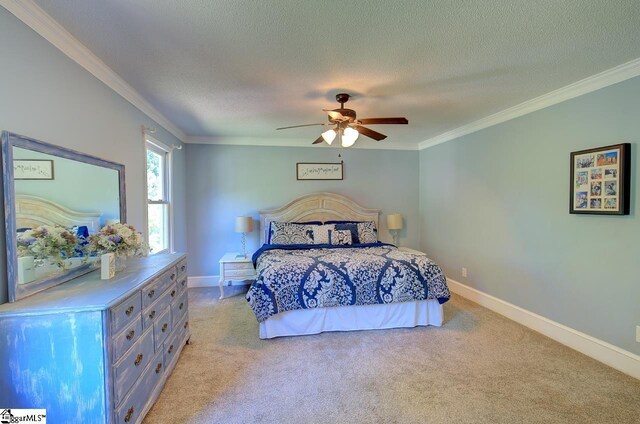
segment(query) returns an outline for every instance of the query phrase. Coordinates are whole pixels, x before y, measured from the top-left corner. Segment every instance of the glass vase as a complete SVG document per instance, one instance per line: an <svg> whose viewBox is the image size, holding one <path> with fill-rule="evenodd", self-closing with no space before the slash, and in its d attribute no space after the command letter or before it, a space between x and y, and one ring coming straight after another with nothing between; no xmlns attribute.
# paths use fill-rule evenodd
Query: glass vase
<svg viewBox="0 0 640 424"><path fill-rule="evenodd" d="M115 257L115 269L116 273L122 271L126 269L127 261L127 256L123 254L116 254Z"/></svg>

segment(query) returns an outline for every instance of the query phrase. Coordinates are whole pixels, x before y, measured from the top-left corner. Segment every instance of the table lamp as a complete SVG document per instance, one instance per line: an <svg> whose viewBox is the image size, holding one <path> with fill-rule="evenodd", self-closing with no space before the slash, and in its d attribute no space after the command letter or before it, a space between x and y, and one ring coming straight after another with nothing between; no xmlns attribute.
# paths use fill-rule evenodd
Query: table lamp
<svg viewBox="0 0 640 424"><path fill-rule="evenodd" d="M235 224L235 233L242 233L241 244L242 242L242 251L243 257L247 258L246 249L246 234L251 232L253 228L253 221L252 217L243 216L236 217Z"/></svg>
<svg viewBox="0 0 640 424"><path fill-rule="evenodd" d="M387 226L388 230L392 233L394 245L397 245L398 234L399 230L403 228L403 223L402 214L397 213L387 215Z"/></svg>

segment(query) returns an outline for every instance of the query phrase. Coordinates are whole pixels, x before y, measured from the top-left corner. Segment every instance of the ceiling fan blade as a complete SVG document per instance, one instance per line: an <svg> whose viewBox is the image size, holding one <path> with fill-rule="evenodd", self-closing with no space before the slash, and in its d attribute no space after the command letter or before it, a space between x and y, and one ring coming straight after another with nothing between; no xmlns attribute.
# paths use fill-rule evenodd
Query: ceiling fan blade
<svg viewBox="0 0 640 424"><path fill-rule="evenodd" d="M355 129L361 134L368 137L378 141L384 140L384 139L388 137L385 135L365 127L358 125L353 126L354 130Z"/></svg>
<svg viewBox="0 0 640 424"><path fill-rule="evenodd" d="M342 114L333 110L329 110L323 109L323 111L327 113L332 119L336 120L341 121L346 119Z"/></svg>
<svg viewBox="0 0 640 424"><path fill-rule="evenodd" d="M403 117L391 117L389 118L366 118L358 120L360 124L368 125L375 124L408 124L408 120Z"/></svg>
<svg viewBox="0 0 640 424"><path fill-rule="evenodd" d="M311 144L318 144L324 142L324 140L322 136L320 136Z"/></svg>
<svg viewBox="0 0 640 424"><path fill-rule="evenodd" d="M288 129L293 128L305 127L312 126L316 126L321 125L319 126L329 125L325 123L315 123L313 124L307 124L291 126L276 128L276 130Z"/></svg>

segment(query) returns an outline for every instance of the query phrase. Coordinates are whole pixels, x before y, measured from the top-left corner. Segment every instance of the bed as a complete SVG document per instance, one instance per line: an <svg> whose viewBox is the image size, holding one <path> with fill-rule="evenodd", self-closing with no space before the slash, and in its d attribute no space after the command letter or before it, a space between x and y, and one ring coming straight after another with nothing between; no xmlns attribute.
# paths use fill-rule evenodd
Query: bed
<svg viewBox="0 0 640 424"><path fill-rule="evenodd" d="M345 331L412 327L429 325L440 326L443 321L443 304L451 297L442 270L424 254L403 250L365 235L361 244L331 245L316 235L316 243L312 244L291 238L293 242L282 244L281 239L270 239L275 233L271 227L288 225L283 223L302 223L297 226L305 226L309 237L321 224L334 221L360 224L367 228L369 221L377 229L380 210L362 207L347 197L333 193L316 193L301 197L278 209L260 211L260 237L262 246L253 256L257 277L245 296L259 323L259 336L263 339L285 336L316 334L328 331ZM339 230L334 233L339 235L345 231Z"/></svg>
<svg viewBox="0 0 640 424"><path fill-rule="evenodd" d="M100 228L101 213L97 212L83 212L75 211L49 200L35 196L20 194L16 193L15 197L16 219L16 228L34 228L42 225L70 227L77 226L86 226L90 234L96 233Z"/></svg>

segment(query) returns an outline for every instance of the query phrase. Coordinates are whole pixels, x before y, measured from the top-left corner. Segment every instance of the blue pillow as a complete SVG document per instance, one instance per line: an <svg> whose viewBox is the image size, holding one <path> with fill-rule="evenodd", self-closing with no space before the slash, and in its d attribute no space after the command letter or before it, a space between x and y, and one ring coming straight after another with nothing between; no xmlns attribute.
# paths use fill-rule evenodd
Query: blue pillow
<svg viewBox="0 0 640 424"><path fill-rule="evenodd" d="M358 235L358 230L357 223L353 222L348 222L350 223L335 223L335 229L338 230L347 230L351 232L352 244L359 244L360 242ZM332 224L335 222L329 222L328 223Z"/></svg>
<svg viewBox="0 0 640 424"><path fill-rule="evenodd" d="M322 221L310 221L308 222L286 222L289 224L293 224L312 225L322 225ZM277 221L271 221L269 224L269 228L267 240L267 244L271 244L272 236L273 232L272 227L272 223L275 222L279 222Z"/></svg>
<svg viewBox="0 0 640 424"><path fill-rule="evenodd" d="M82 237L88 237L89 235L88 227L85 225L81 226L78 226L76 231L76 235Z"/></svg>

